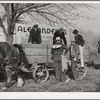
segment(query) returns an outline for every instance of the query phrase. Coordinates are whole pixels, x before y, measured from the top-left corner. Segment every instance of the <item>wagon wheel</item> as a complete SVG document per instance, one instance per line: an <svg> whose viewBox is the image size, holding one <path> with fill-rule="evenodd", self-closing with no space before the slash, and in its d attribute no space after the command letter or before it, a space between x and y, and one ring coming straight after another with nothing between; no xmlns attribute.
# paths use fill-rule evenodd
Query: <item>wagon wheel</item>
<svg viewBox="0 0 100 100"><path fill-rule="evenodd" d="M81 65L80 62L78 65L77 63L77 68L79 77L78 80L82 79L86 76L87 72L87 66L85 64L84 70L80 71L82 70L79 70L79 69Z"/></svg>
<svg viewBox="0 0 100 100"><path fill-rule="evenodd" d="M33 73L33 77L37 83L42 83L47 81L49 77L49 72L46 66L44 65L39 65L34 69Z"/></svg>

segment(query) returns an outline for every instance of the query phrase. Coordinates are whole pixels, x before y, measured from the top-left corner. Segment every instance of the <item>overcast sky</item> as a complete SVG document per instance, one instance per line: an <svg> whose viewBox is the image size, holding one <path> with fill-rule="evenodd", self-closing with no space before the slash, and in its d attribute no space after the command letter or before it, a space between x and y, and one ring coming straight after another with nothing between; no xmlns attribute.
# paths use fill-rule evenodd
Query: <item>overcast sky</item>
<svg viewBox="0 0 100 100"><path fill-rule="evenodd" d="M92 4L94 8L90 8L90 10L88 10L84 8L81 8L80 6L79 10L81 10L81 11L86 13L87 15L88 16L92 19L94 20L92 20L80 18L77 24L81 30L82 29L84 31L91 31L95 33L96 34L100 34L100 3L98 4ZM79 3L79 5L80 5L80 4Z"/></svg>
<svg viewBox="0 0 100 100"><path fill-rule="evenodd" d="M100 34L100 20L87 20L83 19L79 21L81 22L78 24L81 29L85 31L90 31L94 33L95 34Z"/></svg>
<svg viewBox="0 0 100 100"><path fill-rule="evenodd" d="M80 18L78 23L77 23L79 27L80 28L85 31L90 31L94 33L95 34L100 34L100 3L96 5L94 4L93 6L97 8L95 9L89 10L87 11L86 9L82 8L83 11L87 13L85 14L89 14L87 15L92 19L86 19Z"/></svg>

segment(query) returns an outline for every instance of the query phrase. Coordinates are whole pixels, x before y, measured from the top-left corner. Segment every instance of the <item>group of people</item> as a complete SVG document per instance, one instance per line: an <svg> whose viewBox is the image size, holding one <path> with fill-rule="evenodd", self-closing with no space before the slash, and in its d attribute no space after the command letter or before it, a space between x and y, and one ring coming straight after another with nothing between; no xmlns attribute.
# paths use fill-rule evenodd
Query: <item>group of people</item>
<svg viewBox="0 0 100 100"><path fill-rule="evenodd" d="M53 39L53 47L51 49L52 58L51 58L54 62L55 72L56 80L60 81L61 82L66 81L64 82L68 82L70 79L70 74L68 79L67 77L67 81L66 79L66 72L63 72L62 69L62 59L61 55L63 54L66 55L70 48L67 44L67 41L65 35L67 34L63 28L58 29L54 34ZM78 61L79 57L79 53L80 54L80 58L81 64L80 70L84 70L84 66L83 51L85 42L82 35L80 35L78 30L76 29L72 32L74 35L74 42L73 40L72 44L74 43L75 46L73 46L73 50L75 51L74 54L74 61ZM30 45L30 43L33 44L41 44L42 42L41 36L41 32L37 24L35 25L34 25L30 32L30 35L28 41Z"/></svg>

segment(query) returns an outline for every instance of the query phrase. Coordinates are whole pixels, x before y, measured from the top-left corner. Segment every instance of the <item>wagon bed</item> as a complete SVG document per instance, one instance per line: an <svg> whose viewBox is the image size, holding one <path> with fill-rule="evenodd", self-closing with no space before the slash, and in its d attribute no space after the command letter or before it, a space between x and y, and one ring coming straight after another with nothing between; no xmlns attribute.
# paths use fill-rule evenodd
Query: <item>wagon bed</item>
<svg viewBox="0 0 100 100"><path fill-rule="evenodd" d="M50 51L51 49L51 45L35 44L22 44L22 46L25 52L26 56L28 60L29 65L30 64L34 64L32 63L37 62L39 64L43 63L47 63L50 62L48 63L53 62L51 59L51 55Z"/></svg>

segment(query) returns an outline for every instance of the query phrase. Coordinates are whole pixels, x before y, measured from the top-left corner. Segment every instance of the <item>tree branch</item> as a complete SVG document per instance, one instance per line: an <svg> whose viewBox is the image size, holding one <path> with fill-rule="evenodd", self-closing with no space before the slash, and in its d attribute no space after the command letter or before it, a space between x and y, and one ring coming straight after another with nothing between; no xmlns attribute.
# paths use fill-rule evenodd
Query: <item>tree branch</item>
<svg viewBox="0 0 100 100"><path fill-rule="evenodd" d="M7 36L7 32L3 24L1 17L0 18L0 25L2 28L5 35Z"/></svg>

